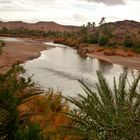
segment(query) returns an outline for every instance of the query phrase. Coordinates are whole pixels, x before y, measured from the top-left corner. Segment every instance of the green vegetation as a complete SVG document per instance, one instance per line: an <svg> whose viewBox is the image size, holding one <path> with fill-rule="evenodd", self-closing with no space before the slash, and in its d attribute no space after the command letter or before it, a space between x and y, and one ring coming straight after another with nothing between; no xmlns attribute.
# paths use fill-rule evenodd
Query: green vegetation
<svg viewBox="0 0 140 140"><path fill-rule="evenodd" d="M97 72L98 78L98 83L96 83L96 89L92 90L82 82L81 82L84 92L85 90L86 96L79 94L77 99L69 97L68 100L76 106L76 109L71 111L68 115L72 120L72 121L68 127L73 130L73 134L75 135L76 134L83 137L83 139L90 140L136 140L140 139L140 103L139 84L140 76L134 79L133 84L129 85L131 83L127 83L127 73L124 73L120 75L119 82L117 86L115 78L114 80L114 84L113 88L109 87L109 86L106 80L103 75L99 72Z"/></svg>
<svg viewBox="0 0 140 140"><path fill-rule="evenodd" d="M71 46L72 47L85 50L86 49L81 47L84 46L92 45L96 47L100 47L104 48L101 50L105 50L108 47L118 49L123 49L123 55L120 56L127 56L126 53L130 54L131 52L131 56L134 56L134 53L132 55L132 51L138 53L140 52L137 44L140 40L139 39L139 31L135 31L139 28L139 23L134 22L130 21L119 22L113 23L106 23L106 18L102 17L98 25L100 26L96 26L95 22L89 22L85 25L81 26L81 28L79 28L79 31L73 32L59 32L49 31L47 32L43 31L43 27L40 31L38 30L29 30L28 28L24 28L24 27L12 29L8 29L4 27L0 30L0 35L5 36L9 35L7 36L35 37L41 37L53 40L55 43L59 43ZM135 26L135 29L132 29L131 26ZM115 55L120 55L117 53L112 53ZM126 48L128 48L128 52L126 52ZM93 52L93 51L90 47L91 52Z"/></svg>
<svg viewBox="0 0 140 140"><path fill-rule="evenodd" d="M63 112L67 113L69 109L66 102L62 101L62 97L61 97L60 93L54 93L53 89L45 93L36 87L35 88L34 81L33 83L30 76L26 79L20 76L25 73L25 69L21 66L18 64L16 64L12 66L12 67L9 71L4 74L0 73L0 139L3 140L56 140L54 139L63 140L63 139L68 140L70 140L65 138L69 137L65 132L61 133L60 134L61 126L65 124L66 125L69 121L68 117L61 113Z"/></svg>
<svg viewBox="0 0 140 140"><path fill-rule="evenodd" d="M132 48L134 45L134 43L131 37L132 36L126 36L124 42L124 46L128 48Z"/></svg>
<svg viewBox="0 0 140 140"><path fill-rule="evenodd" d="M96 89L90 89L87 85L80 81L82 87L86 94L86 96L81 94L78 95L77 99L69 97L65 98L72 103L77 107L69 112L69 110L66 102L62 103L62 97L56 94L52 91L44 96L37 96L43 93L35 87L30 77L26 79L18 75L24 74L25 70L23 67L16 64L8 72L4 74L0 74L0 139L5 140L31 140L29 139L38 140L51 140L55 139L62 140L94 140L92 139L101 140L118 140L122 139L135 140L140 139L140 101L139 86L140 76L134 78L134 80L130 86L130 84L127 79L127 74L126 72L120 75L118 85L114 77L114 84L113 88L110 87L101 72L97 72L98 78L98 83L96 83ZM67 114L66 117L63 113Z"/></svg>
<svg viewBox="0 0 140 140"><path fill-rule="evenodd" d="M30 100L37 95L41 94L41 92L32 86L34 86L34 83L31 81L30 76L27 80L21 77L16 77L19 75L23 74L25 71L21 66L17 65L13 65L12 69L11 69L5 74L0 74L0 139L4 140L8 139L9 140L19 140L19 136L21 139L22 140L24 140L24 137L29 137L28 135L32 133L33 132L40 137L40 132L36 125L31 125L26 119L28 118L25 116L20 118L19 115L18 106ZM21 135L19 134L22 132L25 132Z"/></svg>
<svg viewBox="0 0 140 140"><path fill-rule="evenodd" d="M104 46L107 45L108 41L108 37L103 35L99 37L99 41L98 41L100 46Z"/></svg>
<svg viewBox="0 0 140 140"><path fill-rule="evenodd" d="M15 64L9 71L3 74L0 74L0 140L72 140L140 140L140 93L139 86L140 76L136 77L135 76L131 86L128 80L126 72L120 75L118 85L114 77L114 84L111 89L101 72L97 72L98 79L98 83L95 84L96 89L90 89L87 85L80 81L82 87L86 94L86 96L79 93L78 98L65 97L67 100L77 107L70 111L67 102L63 102L63 99L60 93L54 93L53 89L42 96L39 96L43 93L40 89L36 88L34 82L32 82L31 77L25 78L20 76L25 73L25 69L18 64ZM5 34L25 36L49 37L55 39L54 42L68 45L79 49L82 45L88 48L90 43L98 46L98 51L103 50L106 46L110 49L103 52L109 55L112 54L116 54L116 47L119 45L125 49L131 49L135 52L140 53L140 43L138 39L130 35L116 34L112 34L112 28L105 23L105 18L102 18L100 22L100 27L96 28L94 23L88 23L87 26L82 26L80 31L76 33L48 32L24 29L25 28L9 30L5 28L0 30L0 34ZM0 41L0 53L5 45L4 41ZM122 40L118 40L120 36ZM84 51L88 53L88 50Z"/></svg>
<svg viewBox="0 0 140 140"><path fill-rule="evenodd" d="M55 38L66 37L70 37L71 35L71 33L65 32L61 32L57 31L59 32L50 31L46 32L42 30L30 30L27 28L22 28L24 27L12 29L8 29L4 27L1 29L0 30L0 35L4 35L4 36L8 35L12 36L16 36L20 37L18 36L25 37L44 37Z"/></svg>
<svg viewBox="0 0 140 140"><path fill-rule="evenodd" d="M139 32L135 31L138 29L139 25L139 23L137 23L129 21L120 22L112 23L106 23L105 18L104 16L99 23L99 26L97 27L95 26L95 22L88 22L87 25L83 25L80 29L79 32L73 33L70 34L72 35L68 37L64 36L59 38L55 38L54 41L54 42L63 44L71 46L78 49L78 51L81 55L85 55L87 53L85 52L92 53L97 51L95 50L102 50L105 55L119 55L124 57L128 56L130 57L135 56L135 53L140 53L140 49L139 45L140 39L139 41L140 35L139 37ZM132 29L131 26L136 26L135 29ZM113 48L113 54L109 49ZM126 25L125 27L123 26ZM101 49L98 48L100 47Z"/></svg>
<svg viewBox="0 0 140 140"><path fill-rule="evenodd" d="M139 53L140 53L140 42L138 41L137 40L134 44L134 47L132 48L134 52Z"/></svg>

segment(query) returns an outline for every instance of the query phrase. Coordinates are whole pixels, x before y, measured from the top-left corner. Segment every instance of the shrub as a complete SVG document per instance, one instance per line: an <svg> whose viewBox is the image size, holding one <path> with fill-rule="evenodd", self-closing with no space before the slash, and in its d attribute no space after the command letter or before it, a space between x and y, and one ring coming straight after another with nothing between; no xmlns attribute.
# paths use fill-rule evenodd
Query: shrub
<svg viewBox="0 0 140 140"><path fill-rule="evenodd" d="M115 48L117 44L116 42L110 41L107 43L107 46L113 48L111 47Z"/></svg>
<svg viewBox="0 0 140 140"><path fill-rule="evenodd" d="M41 94L41 92L35 88L34 87L34 83L31 81L30 76L27 80L22 77L17 77L20 75L24 73L26 73L25 72L24 68L16 64L17 65L13 65L13 66L8 72L4 74L0 74L0 122L0 139L2 139L15 140L17 134L21 128L22 125L22 131L26 130L26 127L27 129L29 125L27 121L25 120L28 118L24 117L20 118L19 115L19 113L17 107L22 104L28 101L34 97L35 96ZM26 132L25 136L26 138L26 134L27 134Z"/></svg>
<svg viewBox="0 0 140 140"><path fill-rule="evenodd" d="M140 42L135 42L132 50L137 53L140 53Z"/></svg>
<svg viewBox="0 0 140 140"><path fill-rule="evenodd" d="M127 36L124 41L124 43L123 43L125 47L132 48L134 45L134 43L131 37L129 36Z"/></svg>
<svg viewBox="0 0 140 140"><path fill-rule="evenodd" d="M67 98L67 100L74 104L77 107L69 113L68 116L71 117L72 121L68 127L72 129L73 130L73 134L77 134L78 135L83 136L83 139L94 140L92 139L99 140L118 140L123 139L132 140L136 140L140 139L140 97L138 85L139 85L140 76L134 78L134 80L132 84L131 85L127 84L127 74L126 72L120 75L119 79L119 83L117 85L114 77L114 84L113 89L110 88L103 75L99 72L97 72L98 78L98 83L94 84L96 85L96 89L94 90L91 89L86 85L82 82L81 82L84 92L85 90L86 95L79 94L77 99L70 97Z"/></svg>
<svg viewBox="0 0 140 140"><path fill-rule="evenodd" d="M113 37L112 31L110 26L106 24L102 27L103 29L103 34L111 38L112 37Z"/></svg>
<svg viewBox="0 0 140 140"><path fill-rule="evenodd" d="M99 38L98 42L100 46L105 46L108 42L109 40L107 36L101 35Z"/></svg>
<svg viewBox="0 0 140 140"><path fill-rule="evenodd" d="M30 125L26 126L26 129L21 127L22 128L18 129L17 133L15 134L16 136L15 135L15 140L45 140L41 134L40 136L40 130L41 132L40 127L40 126L36 124L28 124Z"/></svg>
<svg viewBox="0 0 140 140"><path fill-rule="evenodd" d="M98 36L91 34L87 36L87 38L86 43L93 44L99 43L98 42Z"/></svg>

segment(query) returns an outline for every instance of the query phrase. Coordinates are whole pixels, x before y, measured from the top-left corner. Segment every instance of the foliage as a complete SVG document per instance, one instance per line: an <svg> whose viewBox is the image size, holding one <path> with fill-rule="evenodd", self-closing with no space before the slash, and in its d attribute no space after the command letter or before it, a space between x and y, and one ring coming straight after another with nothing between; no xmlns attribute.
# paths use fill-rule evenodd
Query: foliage
<svg viewBox="0 0 140 140"><path fill-rule="evenodd" d="M72 33L66 32L61 32L57 31L57 32L52 31L48 31L46 32L42 30L29 30L28 28L24 28L24 27L12 29L8 29L4 27L5 28L0 29L0 34L3 35L9 35L16 36L20 37L18 36L22 36L31 37L29 36L41 37L56 38L63 37L63 38L72 36Z"/></svg>
<svg viewBox="0 0 140 140"><path fill-rule="evenodd" d="M96 89L92 90L82 82L81 82L83 90L85 91L86 95L79 94L77 99L70 97L66 99L76 106L75 110L72 110L67 116L71 117L72 121L69 125L68 128L73 130L73 134L75 135L76 134L80 136L83 136L83 139L90 140L94 140L92 139L99 140L118 140L122 139L131 140L136 140L140 139L140 103L139 84L140 76L136 77L131 85L127 84L127 74L126 72L120 75L119 79L119 83L117 85L114 77L114 84L113 89L110 88L103 75L99 72L97 72L98 78L98 83L96 83Z"/></svg>
<svg viewBox="0 0 140 140"><path fill-rule="evenodd" d="M24 121L26 120L26 117L21 118L19 117L19 113L17 107L22 104L30 100L37 95L41 94L42 92L41 93L38 89L34 88L34 83L32 82L30 76L27 80L22 77L17 77L20 75L25 73L25 69L17 64L15 64L8 72L4 74L0 74L0 121L1 119L0 128L0 139L5 139L12 140L16 139L16 136L22 125L24 129L20 130L22 131L26 130L26 129L28 126L28 122Z"/></svg>
<svg viewBox="0 0 140 140"><path fill-rule="evenodd" d="M17 64L15 64L8 72L4 74L0 74L0 129L0 139L3 140L52 140L56 139L60 140L64 139L70 136L65 134L65 130L63 130L63 134L61 131L60 133L61 127L62 125L70 123L69 122L69 118L65 116L62 112L68 112L69 108L68 107L67 102L63 101L60 93L55 93L55 95L53 90L49 91L40 96L42 93L41 89L36 88L30 77L26 79L20 76L25 73L25 69L21 66Z"/></svg>
<svg viewBox="0 0 140 140"><path fill-rule="evenodd" d="M83 34L85 34L87 32L87 28L84 24L80 29L80 33Z"/></svg>
<svg viewBox="0 0 140 140"><path fill-rule="evenodd" d="M83 43L94 44L98 43L98 37L100 37L96 34L89 34L85 36L82 38L82 41Z"/></svg>
<svg viewBox="0 0 140 140"><path fill-rule="evenodd" d="M99 38L98 42L100 46L105 46L108 42L109 40L107 36L103 35L102 34Z"/></svg>
<svg viewBox="0 0 140 140"><path fill-rule="evenodd" d="M140 53L140 42L136 41L134 44L134 47L132 49L134 52L139 53Z"/></svg>
<svg viewBox="0 0 140 140"><path fill-rule="evenodd" d="M131 37L129 36L127 36L124 41L124 46L130 48L132 48L134 45L134 43Z"/></svg>
<svg viewBox="0 0 140 140"><path fill-rule="evenodd" d="M103 34L109 37L109 38L113 37L112 31L110 26L106 24L102 27L103 29Z"/></svg>
<svg viewBox="0 0 140 140"><path fill-rule="evenodd" d="M117 44L115 42L109 41L107 44L108 47L115 48Z"/></svg>
<svg viewBox="0 0 140 140"><path fill-rule="evenodd" d="M105 20L107 19L104 17L102 17L99 24L101 26L105 24L107 22Z"/></svg>
<svg viewBox="0 0 140 140"><path fill-rule="evenodd" d="M22 128L18 129L17 134L16 132L15 140L43 140L44 139L42 135L40 135L39 131L40 133L40 129L39 125L35 124L28 124L30 125L26 126L26 129L21 127Z"/></svg>

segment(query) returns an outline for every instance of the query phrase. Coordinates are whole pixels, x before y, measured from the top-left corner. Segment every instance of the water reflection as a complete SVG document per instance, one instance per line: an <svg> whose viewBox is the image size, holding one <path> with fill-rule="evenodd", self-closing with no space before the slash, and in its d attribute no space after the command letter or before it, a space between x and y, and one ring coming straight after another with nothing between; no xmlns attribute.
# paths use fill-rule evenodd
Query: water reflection
<svg viewBox="0 0 140 140"><path fill-rule="evenodd" d="M92 86L95 81L97 81L96 71L99 70L103 72L108 81L110 85L110 87L113 83L113 79L114 75L118 80L119 75L126 69L119 65L112 64L105 61L89 57L80 57L77 53L77 51L67 46L63 45L54 44L50 42L49 43L45 43L57 47L41 52L41 56L37 59L29 61L25 64L25 68L26 68L29 75L36 74L33 78L34 81L39 84L42 88L47 89L50 87L55 89L56 90L61 90L64 95L76 96L77 93L82 93L83 95L83 91L80 86L78 80L79 79L85 82L87 85ZM128 73L129 79L132 80L131 72L136 73L136 71L135 70L127 69Z"/></svg>
<svg viewBox="0 0 140 140"><path fill-rule="evenodd" d="M99 66L98 64L99 68L98 69L104 74L109 74L111 71L113 67L113 64L103 60L99 59L98 58L98 62Z"/></svg>
<svg viewBox="0 0 140 140"><path fill-rule="evenodd" d="M23 40L17 39L19 38L7 37L0 37L0 40L7 41L16 42L21 41Z"/></svg>

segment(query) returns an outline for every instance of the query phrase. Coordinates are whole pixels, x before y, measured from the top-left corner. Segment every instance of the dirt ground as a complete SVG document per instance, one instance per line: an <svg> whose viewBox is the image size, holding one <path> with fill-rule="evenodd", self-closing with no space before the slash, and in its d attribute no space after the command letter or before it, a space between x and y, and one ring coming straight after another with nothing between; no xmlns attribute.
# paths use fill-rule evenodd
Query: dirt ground
<svg viewBox="0 0 140 140"><path fill-rule="evenodd" d="M41 51L49 48L50 47L43 44L43 40L39 39L21 38L21 41L6 41L6 45L3 49L3 51L1 55L0 56L0 72L4 72L8 70L11 66L13 64L19 61L20 62L22 63L28 60L30 60L39 57ZM136 69L140 71L140 56L129 57L115 56L117 55L111 56L104 55L102 52L94 52L86 55L92 57L93 57L104 60L111 63L116 64L118 64L127 67Z"/></svg>
<svg viewBox="0 0 140 140"><path fill-rule="evenodd" d="M13 64L19 61L20 62L22 63L28 60L36 58L40 56L40 51L45 50L43 49L47 49L47 48L43 43L43 41L39 40L34 40L26 38L22 38L21 41L6 41L6 45L3 49L2 55L1 53L0 56L0 72L4 72L8 70L11 66Z"/></svg>
<svg viewBox="0 0 140 140"><path fill-rule="evenodd" d="M93 57L104 60L111 63L116 64L122 65L122 66L130 68L136 69L140 71L140 56L128 57L116 56L118 55L110 56L105 55L101 52L95 52L93 53L87 54L87 56Z"/></svg>

